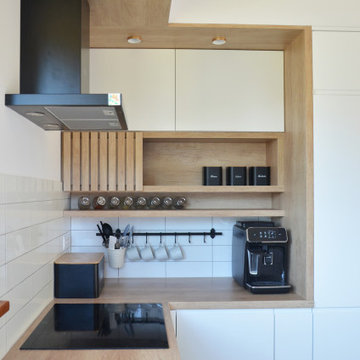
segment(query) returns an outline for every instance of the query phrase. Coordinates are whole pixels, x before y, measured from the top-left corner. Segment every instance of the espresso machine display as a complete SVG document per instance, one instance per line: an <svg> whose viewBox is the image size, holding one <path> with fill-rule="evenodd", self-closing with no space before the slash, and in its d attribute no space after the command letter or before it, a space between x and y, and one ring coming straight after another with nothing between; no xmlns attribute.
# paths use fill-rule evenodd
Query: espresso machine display
<svg viewBox="0 0 360 360"><path fill-rule="evenodd" d="M232 256L232 274L237 283L254 293L285 293L289 291L291 287L287 282L288 248L288 239L286 229L279 227L274 227L272 223L266 224L260 222L258 227L255 222L251 222L248 227L246 223L238 223L234 226L233 233Z"/></svg>

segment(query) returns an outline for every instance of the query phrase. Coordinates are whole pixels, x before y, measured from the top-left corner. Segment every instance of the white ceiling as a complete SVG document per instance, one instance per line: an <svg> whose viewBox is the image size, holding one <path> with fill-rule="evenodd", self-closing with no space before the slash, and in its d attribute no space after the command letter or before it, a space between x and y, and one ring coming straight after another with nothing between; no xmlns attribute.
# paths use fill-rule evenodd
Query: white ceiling
<svg viewBox="0 0 360 360"><path fill-rule="evenodd" d="M315 27L355 27L360 28L360 0L344 0L340 1L336 0L172 0L169 22L190 23L229 23L252 24L304 25L311 25Z"/></svg>

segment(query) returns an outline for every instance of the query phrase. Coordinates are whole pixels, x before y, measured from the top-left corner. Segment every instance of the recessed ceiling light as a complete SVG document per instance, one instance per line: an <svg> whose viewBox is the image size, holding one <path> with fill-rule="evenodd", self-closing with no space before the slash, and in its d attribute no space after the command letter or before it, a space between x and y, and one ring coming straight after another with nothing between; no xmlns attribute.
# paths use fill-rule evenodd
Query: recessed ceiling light
<svg viewBox="0 0 360 360"><path fill-rule="evenodd" d="M222 36L218 36L214 38L213 37L212 44L215 45L224 45L226 42L226 38Z"/></svg>
<svg viewBox="0 0 360 360"><path fill-rule="evenodd" d="M142 42L142 40L140 36L129 36L127 40L129 44L138 44Z"/></svg>
<svg viewBox="0 0 360 360"><path fill-rule="evenodd" d="M41 112L27 112L26 115L36 117L41 117L45 116L45 113Z"/></svg>
<svg viewBox="0 0 360 360"><path fill-rule="evenodd" d="M44 125L43 123L43 127L46 129L51 130L59 130L60 128L60 126L58 124L46 123Z"/></svg>

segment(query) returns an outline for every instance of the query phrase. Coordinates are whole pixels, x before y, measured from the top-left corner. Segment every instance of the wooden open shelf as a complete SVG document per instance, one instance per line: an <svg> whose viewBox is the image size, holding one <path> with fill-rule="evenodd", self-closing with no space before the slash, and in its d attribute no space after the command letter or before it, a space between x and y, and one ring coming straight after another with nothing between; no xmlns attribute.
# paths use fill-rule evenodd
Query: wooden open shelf
<svg viewBox="0 0 360 360"><path fill-rule="evenodd" d="M261 209L200 209L198 210L72 210L64 211L64 216L81 217L95 217L99 218L118 217L192 217L281 217L285 216L285 210Z"/></svg>
<svg viewBox="0 0 360 360"><path fill-rule="evenodd" d="M62 141L64 190L77 194L81 192L92 193L128 192L136 196L142 193L182 193L190 199L188 210L168 211L80 211L74 210L65 212L67 216L100 217L204 217L208 216L229 217L281 217L281 225L288 229L291 236L289 252L289 281L293 286L296 294L310 304L313 300L313 109L312 88L312 32L309 26L275 26L212 24L168 24L169 1L156 0L163 12L156 7L146 8L141 3L136 11L145 12L135 33L141 33L148 39L139 47L213 49L207 40L220 31L229 39L225 49L268 50L282 50L284 55L284 79L285 133L257 132L106 132L64 132ZM271 187L202 187L202 166L271 166ZM121 32L114 32L113 24L105 31L100 31L110 17L103 17L93 22L92 47L129 47L124 36L120 36ZM129 29L128 17L121 6L113 11L123 17L119 24L124 30ZM91 14L96 17L96 6ZM252 298L249 306L253 306Z"/></svg>
<svg viewBox="0 0 360 360"><path fill-rule="evenodd" d="M268 186L203 186L144 186L142 191L146 193L211 193L271 193L279 193L284 192L284 185Z"/></svg>

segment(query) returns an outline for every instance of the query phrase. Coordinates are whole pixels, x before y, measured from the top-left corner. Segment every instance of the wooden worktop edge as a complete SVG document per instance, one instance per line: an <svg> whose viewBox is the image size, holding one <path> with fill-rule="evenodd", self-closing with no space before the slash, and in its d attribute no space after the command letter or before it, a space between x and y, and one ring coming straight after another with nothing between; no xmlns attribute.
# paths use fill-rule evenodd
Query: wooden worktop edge
<svg viewBox="0 0 360 360"><path fill-rule="evenodd" d="M1 317L6 313L9 311L10 307L9 301L0 301L0 317Z"/></svg>

